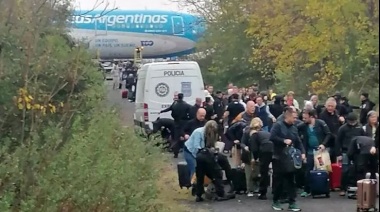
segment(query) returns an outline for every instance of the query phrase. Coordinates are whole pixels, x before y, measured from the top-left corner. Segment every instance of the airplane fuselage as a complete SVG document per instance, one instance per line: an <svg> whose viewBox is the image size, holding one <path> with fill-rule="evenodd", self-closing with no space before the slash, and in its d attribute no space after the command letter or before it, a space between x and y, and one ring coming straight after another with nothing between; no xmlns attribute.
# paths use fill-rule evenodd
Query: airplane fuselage
<svg viewBox="0 0 380 212"><path fill-rule="evenodd" d="M143 58L159 58L185 55L193 52L197 41L204 31L204 25L199 17L187 14L173 12L159 11L122 11L116 10L111 12L97 11L78 11L74 13L70 33L74 39L82 41L88 45L89 49L103 59L133 58L136 47L144 47L143 54Z"/></svg>

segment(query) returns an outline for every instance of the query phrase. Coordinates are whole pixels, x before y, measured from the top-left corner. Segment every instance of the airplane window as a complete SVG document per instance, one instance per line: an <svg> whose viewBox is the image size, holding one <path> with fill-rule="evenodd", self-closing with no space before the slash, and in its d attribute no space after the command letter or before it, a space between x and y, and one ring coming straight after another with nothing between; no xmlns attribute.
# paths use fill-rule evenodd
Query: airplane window
<svg viewBox="0 0 380 212"><path fill-rule="evenodd" d="M159 28L163 28L163 24L161 24L160 23Z"/></svg>
<svg viewBox="0 0 380 212"><path fill-rule="evenodd" d="M130 25L128 24L127 23L126 28L130 28Z"/></svg>
<svg viewBox="0 0 380 212"><path fill-rule="evenodd" d="M136 28L139 28L139 25L136 25Z"/></svg>
<svg viewBox="0 0 380 212"><path fill-rule="evenodd" d="M151 25L150 24L150 28L153 28L155 26Z"/></svg>

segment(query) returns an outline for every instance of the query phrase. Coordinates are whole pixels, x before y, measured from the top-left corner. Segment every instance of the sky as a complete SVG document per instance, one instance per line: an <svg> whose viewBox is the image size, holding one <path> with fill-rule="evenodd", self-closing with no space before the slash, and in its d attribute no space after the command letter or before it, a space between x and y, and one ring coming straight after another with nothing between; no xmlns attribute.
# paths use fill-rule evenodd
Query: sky
<svg viewBox="0 0 380 212"><path fill-rule="evenodd" d="M186 12L186 10L180 10L178 4L173 2L173 0L75 0L75 3L76 9L84 10L93 9L95 4L96 5L100 5L96 8L99 10L103 10L107 4L107 1L109 4L108 9L114 8L116 7L120 9L133 10L143 9L150 10L158 10L173 11L177 11Z"/></svg>

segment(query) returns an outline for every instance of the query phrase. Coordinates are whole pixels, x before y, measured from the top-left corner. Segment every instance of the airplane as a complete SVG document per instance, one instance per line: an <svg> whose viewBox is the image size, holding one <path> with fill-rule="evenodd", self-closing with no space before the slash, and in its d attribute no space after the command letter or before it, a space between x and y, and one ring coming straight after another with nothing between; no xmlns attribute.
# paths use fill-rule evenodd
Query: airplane
<svg viewBox="0 0 380 212"><path fill-rule="evenodd" d="M94 56L96 55L99 59L122 59L133 58L137 48L143 47L142 54L143 58L164 58L181 56L193 53L195 48L195 44L205 31L205 27L203 19L197 16L182 13L167 11L141 10L115 10L111 11L74 11L71 21L70 34L74 40L81 41L85 43Z"/></svg>

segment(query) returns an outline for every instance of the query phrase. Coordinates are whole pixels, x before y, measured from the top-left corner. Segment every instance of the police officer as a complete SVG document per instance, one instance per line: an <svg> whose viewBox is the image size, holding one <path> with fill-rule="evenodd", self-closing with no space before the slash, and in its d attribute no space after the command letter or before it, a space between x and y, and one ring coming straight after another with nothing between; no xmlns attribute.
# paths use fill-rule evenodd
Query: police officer
<svg viewBox="0 0 380 212"><path fill-rule="evenodd" d="M165 112L172 111L172 116L174 120L175 124L175 132L174 143L172 147L174 155L174 158L178 158L178 154L180 149L183 145L184 138L180 135L183 135L183 127L189 119L190 114L191 106L183 100L184 96L181 92L178 95L178 99L171 106L169 110L167 109L160 112Z"/></svg>

